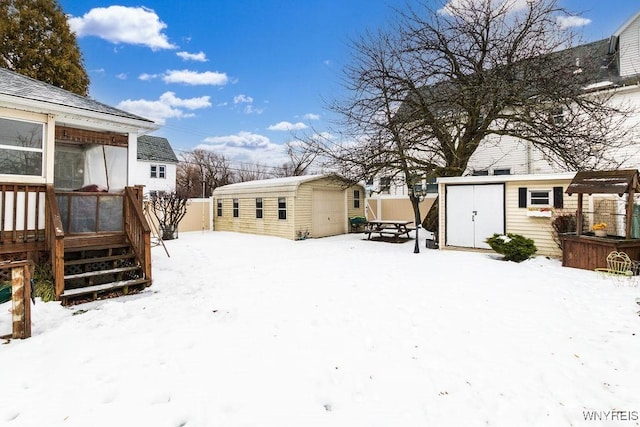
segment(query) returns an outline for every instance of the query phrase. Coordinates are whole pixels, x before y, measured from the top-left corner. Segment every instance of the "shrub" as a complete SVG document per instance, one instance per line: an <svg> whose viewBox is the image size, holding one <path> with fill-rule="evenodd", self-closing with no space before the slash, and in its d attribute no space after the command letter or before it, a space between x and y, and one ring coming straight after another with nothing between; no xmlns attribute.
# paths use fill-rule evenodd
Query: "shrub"
<svg viewBox="0 0 640 427"><path fill-rule="evenodd" d="M537 250L533 240L527 238L521 235L510 233L506 235L501 235L496 233L485 241L496 252L504 256L504 260L510 261L519 262L529 259Z"/></svg>
<svg viewBox="0 0 640 427"><path fill-rule="evenodd" d="M562 242L560 236L561 234L568 233L576 232L577 224L576 216L573 214L563 214L555 217L552 221L553 234L553 238L556 243L561 250L562 248Z"/></svg>
<svg viewBox="0 0 640 427"><path fill-rule="evenodd" d="M49 263L40 263L36 264L33 276L33 296L41 298L42 302L47 302L55 300L55 290L53 274Z"/></svg>

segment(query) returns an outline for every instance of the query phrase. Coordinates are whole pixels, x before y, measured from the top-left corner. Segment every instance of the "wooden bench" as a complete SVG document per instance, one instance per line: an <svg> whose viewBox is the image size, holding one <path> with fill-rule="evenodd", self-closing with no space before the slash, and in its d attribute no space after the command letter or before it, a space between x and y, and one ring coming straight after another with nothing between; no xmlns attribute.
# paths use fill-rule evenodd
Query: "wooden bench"
<svg viewBox="0 0 640 427"><path fill-rule="evenodd" d="M367 219L364 217L358 216L353 217L349 218L350 228L351 231L354 232L360 231L366 228L368 223Z"/></svg>
<svg viewBox="0 0 640 427"><path fill-rule="evenodd" d="M371 235L375 233L381 237L385 236L394 237L399 237L406 235L406 239L410 238L409 233L412 229L407 226L412 223L411 221L397 220L374 220L368 222L365 228L365 232L368 236L368 239L371 239Z"/></svg>

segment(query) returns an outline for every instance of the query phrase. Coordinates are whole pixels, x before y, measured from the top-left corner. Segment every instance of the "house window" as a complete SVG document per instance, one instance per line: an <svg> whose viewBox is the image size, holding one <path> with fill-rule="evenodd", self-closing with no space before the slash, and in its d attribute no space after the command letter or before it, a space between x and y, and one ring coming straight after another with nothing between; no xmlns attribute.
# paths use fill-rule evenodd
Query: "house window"
<svg viewBox="0 0 640 427"><path fill-rule="evenodd" d="M217 200L217 215L218 217L222 217L223 215L223 204L222 200Z"/></svg>
<svg viewBox="0 0 640 427"><path fill-rule="evenodd" d="M22 175L35 176L43 176L43 159L44 151L43 147L44 135L44 124L16 120L3 118L0 118L0 174Z"/></svg>
<svg viewBox="0 0 640 427"><path fill-rule="evenodd" d="M552 190L529 190L528 195L528 206L537 207L547 207L552 206L553 202L552 194Z"/></svg>
<svg viewBox="0 0 640 427"><path fill-rule="evenodd" d="M153 178L158 178L162 179L166 178L166 165L151 165L150 168L150 177Z"/></svg>
<svg viewBox="0 0 640 427"><path fill-rule="evenodd" d="M278 198L278 219L281 220L286 220L287 218L286 199L285 197L282 197Z"/></svg>
<svg viewBox="0 0 640 427"><path fill-rule="evenodd" d="M54 185L56 189L65 190L72 190L81 188L84 184L84 162L85 158L83 149L78 146L69 146L60 144L56 146L54 158Z"/></svg>
<svg viewBox="0 0 640 427"><path fill-rule="evenodd" d="M435 177L427 177L426 193L438 193L438 188Z"/></svg>
<svg viewBox="0 0 640 427"><path fill-rule="evenodd" d="M475 170L472 172L472 176L487 176L489 175L489 171L487 170Z"/></svg>
<svg viewBox="0 0 640 427"><path fill-rule="evenodd" d="M388 194L390 193L391 179L390 177L381 177L379 183L379 188L381 193Z"/></svg>
<svg viewBox="0 0 640 427"><path fill-rule="evenodd" d="M511 172L510 168L507 168L503 169L494 169L493 174L496 175L510 175L511 173Z"/></svg>
<svg viewBox="0 0 640 427"><path fill-rule="evenodd" d="M359 190L355 190L353 191L354 203L354 209L359 209L360 207L360 192Z"/></svg>
<svg viewBox="0 0 640 427"><path fill-rule="evenodd" d="M233 216L234 218L238 218L239 216L239 200L237 199L233 199Z"/></svg>
<svg viewBox="0 0 640 427"><path fill-rule="evenodd" d="M258 219L262 219L263 217L263 202L262 198L256 198L256 218Z"/></svg>
<svg viewBox="0 0 640 427"><path fill-rule="evenodd" d="M555 108L551 111L551 115L550 120L551 120L553 124L558 125L564 123L564 111L562 107L557 107L559 108Z"/></svg>

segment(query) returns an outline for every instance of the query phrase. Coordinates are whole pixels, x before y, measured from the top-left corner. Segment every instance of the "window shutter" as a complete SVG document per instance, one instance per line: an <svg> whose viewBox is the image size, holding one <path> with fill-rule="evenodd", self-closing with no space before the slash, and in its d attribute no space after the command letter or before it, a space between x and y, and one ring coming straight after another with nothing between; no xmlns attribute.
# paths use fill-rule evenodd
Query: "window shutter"
<svg viewBox="0 0 640 427"><path fill-rule="evenodd" d="M563 208L563 187L553 187L554 208Z"/></svg>
<svg viewBox="0 0 640 427"><path fill-rule="evenodd" d="M518 188L518 207L521 208L526 208L527 206L527 188L525 187L522 187Z"/></svg>

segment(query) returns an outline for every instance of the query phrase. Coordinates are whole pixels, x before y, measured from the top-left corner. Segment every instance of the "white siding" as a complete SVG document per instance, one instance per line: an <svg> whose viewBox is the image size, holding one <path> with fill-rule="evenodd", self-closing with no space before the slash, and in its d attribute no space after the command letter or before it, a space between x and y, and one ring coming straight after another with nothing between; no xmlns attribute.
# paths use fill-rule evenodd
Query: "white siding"
<svg viewBox="0 0 640 427"><path fill-rule="evenodd" d="M635 20L630 23L619 36L619 44L620 60L619 64L621 77L628 77L636 74L640 74L640 15Z"/></svg>
<svg viewBox="0 0 640 427"><path fill-rule="evenodd" d="M160 191L171 192L175 191L176 185L176 164L157 162L137 160L133 172L135 177L134 181L134 185L145 185L144 192L145 195L152 191ZM150 173L150 165L166 165L166 173L165 178L151 178Z"/></svg>

